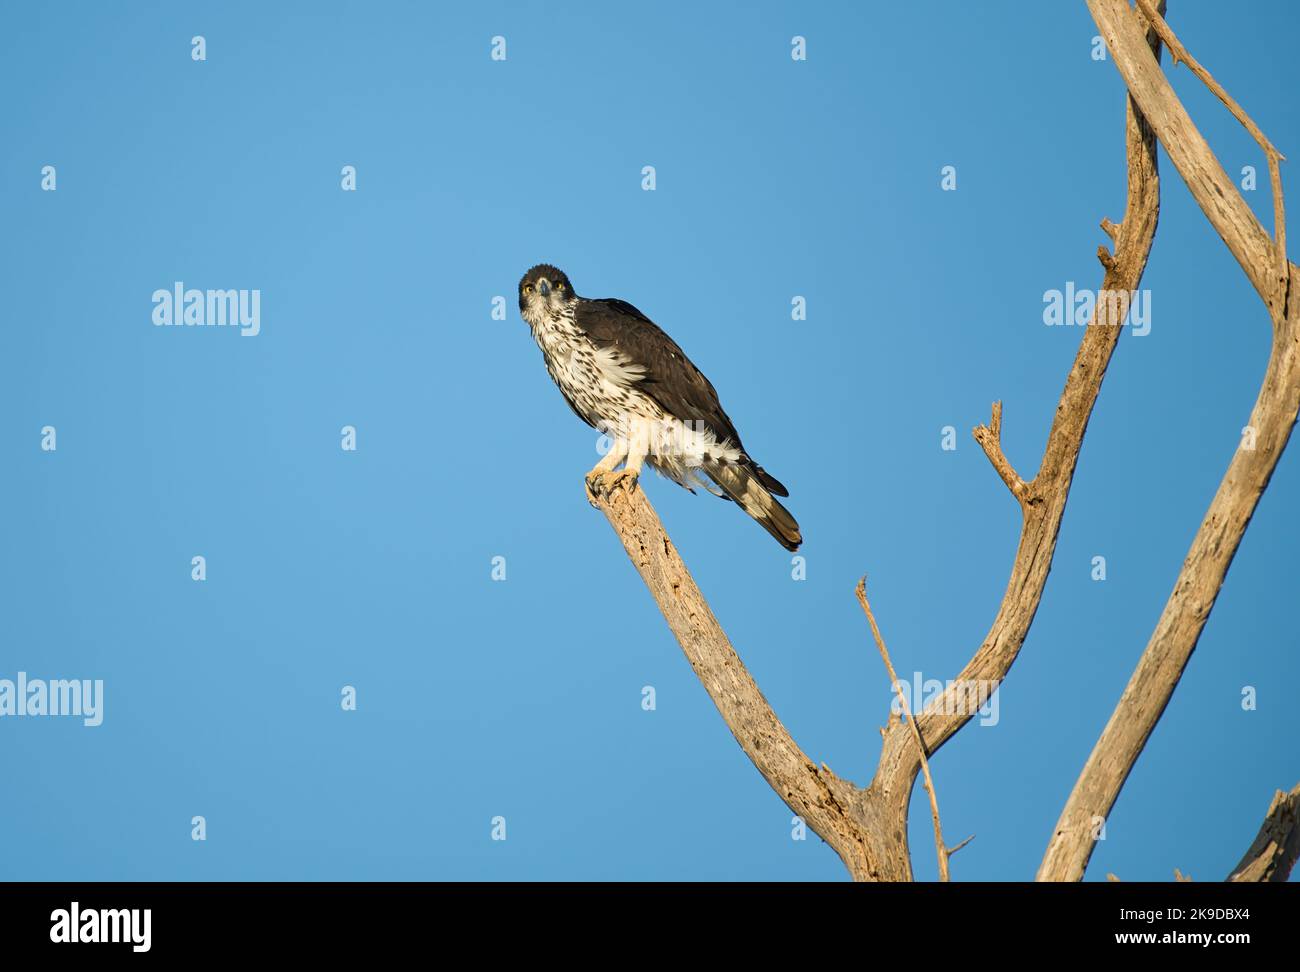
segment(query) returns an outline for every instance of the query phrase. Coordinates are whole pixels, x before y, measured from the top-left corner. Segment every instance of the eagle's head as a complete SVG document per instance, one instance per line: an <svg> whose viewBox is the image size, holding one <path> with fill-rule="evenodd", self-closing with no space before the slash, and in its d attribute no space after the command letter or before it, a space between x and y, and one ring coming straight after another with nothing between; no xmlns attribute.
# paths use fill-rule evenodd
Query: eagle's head
<svg viewBox="0 0 1300 972"><path fill-rule="evenodd" d="M564 307L575 298L569 279L563 271L549 264L538 264L526 272L519 285L519 304L521 316L531 324L551 316L558 316Z"/></svg>

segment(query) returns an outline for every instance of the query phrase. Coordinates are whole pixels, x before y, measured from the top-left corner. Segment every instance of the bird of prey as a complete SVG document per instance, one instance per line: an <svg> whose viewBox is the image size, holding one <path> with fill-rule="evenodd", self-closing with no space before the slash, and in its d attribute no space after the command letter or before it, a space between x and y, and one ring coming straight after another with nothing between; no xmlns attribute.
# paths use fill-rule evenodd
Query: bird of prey
<svg viewBox="0 0 1300 972"><path fill-rule="evenodd" d="M737 504L788 550L795 551L803 540L796 520L775 498L788 496L788 490L748 455L712 384L668 335L630 303L616 299L579 298L564 271L542 263L529 269L519 283L519 310L541 350L550 375L577 417L612 438L613 447L587 475L589 496L594 485L611 488L621 480L634 484L644 462L692 492L696 485Z"/></svg>

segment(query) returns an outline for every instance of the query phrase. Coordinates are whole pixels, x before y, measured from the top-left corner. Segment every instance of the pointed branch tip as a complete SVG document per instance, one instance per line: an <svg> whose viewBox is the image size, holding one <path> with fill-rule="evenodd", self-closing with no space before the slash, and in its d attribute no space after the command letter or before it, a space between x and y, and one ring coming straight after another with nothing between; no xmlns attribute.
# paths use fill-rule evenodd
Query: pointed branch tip
<svg viewBox="0 0 1300 972"><path fill-rule="evenodd" d="M987 426L977 426L973 431L973 436L982 448L997 472L1017 500L1024 506L1028 490L1027 485L1015 470L1003 452L1001 444L1002 416L1002 401L993 402L990 421Z"/></svg>

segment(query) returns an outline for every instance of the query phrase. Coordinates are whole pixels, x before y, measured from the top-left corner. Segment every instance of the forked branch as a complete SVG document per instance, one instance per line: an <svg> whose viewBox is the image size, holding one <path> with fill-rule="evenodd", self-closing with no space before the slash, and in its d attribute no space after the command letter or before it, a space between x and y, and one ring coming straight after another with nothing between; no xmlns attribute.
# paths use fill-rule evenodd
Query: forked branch
<svg viewBox="0 0 1300 972"><path fill-rule="evenodd" d="M1143 39L1144 22L1125 0L1086 0L1117 67L1141 111L1151 120L1158 137L1208 219L1224 240L1264 302L1274 323L1272 348L1264 378L1243 437L1195 537L1149 643L1065 805L1037 874L1040 880L1081 880L1094 846L1094 820L1105 819L1169 701L1194 650L1257 505L1286 446L1300 408L1300 303L1286 296L1300 286L1300 270L1287 262L1286 279L1279 286L1275 270L1285 234L1271 241L1218 162L1182 106ZM1184 50L1179 56L1193 64Z"/></svg>
<svg viewBox="0 0 1300 972"><path fill-rule="evenodd" d="M1186 50L1162 16L1162 12L1156 10L1150 0L1135 0L1138 6L1170 52L1174 65L1184 63L1229 110L1260 146L1265 155L1269 171L1274 207L1274 265L1277 270L1277 283L1284 286L1287 277L1287 260L1284 194L1281 183L1280 162L1286 159L1259 127L1211 74ZM1285 307L1279 303L1278 308L1284 313Z"/></svg>
<svg viewBox="0 0 1300 972"><path fill-rule="evenodd" d="M950 854L943 836L936 791L926 755L926 748L905 693L899 680L866 595L866 580L865 575L856 586L856 595L867 619L875 642L884 664L892 686L896 692L903 717L910 726L918 751L925 785L930 802L940 880L946 882L950 880L949 858Z"/></svg>
<svg viewBox="0 0 1300 972"><path fill-rule="evenodd" d="M992 406L990 424L978 426L973 430L973 435L998 473L1013 495L1024 506L1028 486L1015 470L1003 452L1001 441L1002 401L995 401Z"/></svg>
<svg viewBox="0 0 1300 972"><path fill-rule="evenodd" d="M1127 313L1130 293L1138 289L1159 219L1159 183L1154 132L1130 99L1126 119L1128 186L1125 215L1121 225L1103 219L1102 228L1116 243L1114 256L1107 262L1100 290L1119 295L1119 301L1098 301L1061 393L1038 473L1026 483L1005 456L1001 443L1002 406L995 402L989 425L976 428L973 434L1021 507L1022 521L1019 544L1005 593L985 640L951 686L915 718L931 755L975 715L961 700L970 698L972 686L1000 685L1014 663L1041 602L1073 476L1087 426ZM877 774L864 799L882 819L901 821L904 836L912 787L920 766L920 755L907 725L893 722L886 730ZM1160 42L1153 32L1145 38L1149 54L1158 55Z"/></svg>
<svg viewBox="0 0 1300 972"><path fill-rule="evenodd" d="M1020 541L1006 592L988 635L953 687L915 717L915 724L892 719L882 733L884 742L874 781L860 790L809 759L778 720L727 639L639 487L629 490L621 479L611 492L596 492L596 498L663 613L692 666L742 748L780 797L839 853L855 880L911 880L912 874L907 838L907 820L911 790L924 758L913 732L918 732L933 753L974 715L948 696L957 691L968 698L967 685L1000 685L1018 654L1040 603L1079 452L1110 359L1118 342L1130 292L1136 288L1144 270L1158 220L1159 186L1153 135L1130 104L1126 127L1128 198L1123 224L1103 223L1117 239L1115 258L1102 280L1102 289L1124 294L1119 306L1099 301L1067 377L1037 476L1025 483L1002 453L1000 439L1001 407L995 407L990 427L976 435L1024 510Z"/></svg>
<svg viewBox="0 0 1300 972"><path fill-rule="evenodd" d="M861 835L862 827L852 816L854 786L808 758L781 723L729 641L640 487L620 478L610 490L607 478L593 482L595 500L620 538L629 557L649 589L693 669L744 752L782 800L836 850L856 880L878 879Z"/></svg>

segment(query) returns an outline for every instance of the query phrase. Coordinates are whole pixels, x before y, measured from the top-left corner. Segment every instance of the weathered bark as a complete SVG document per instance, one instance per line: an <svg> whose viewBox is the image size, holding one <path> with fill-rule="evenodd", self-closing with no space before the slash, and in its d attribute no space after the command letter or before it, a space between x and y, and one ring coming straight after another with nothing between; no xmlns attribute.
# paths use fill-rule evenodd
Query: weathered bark
<svg viewBox="0 0 1300 972"><path fill-rule="evenodd" d="M641 489L622 478L610 489L607 480L591 480L592 494L619 536L631 560L651 592L692 667L742 749L785 803L836 851L856 880L903 879L904 873L889 866L896 862L892 840L855 814L855 787L823 766L818 767L802 751L771 708L730 643Z"/></svg>
<svg viewBox="0 0 1300 972"><path fill-rule="evenodd" d="M1233 882L1285 882L1300 854L1300 783L1288 793L1277 791L1258 834L1252 844L1227 880Z"/></svg>
<svg viewBox="0 0 1300 972"><path fill-rule="evenodd" d="M1096 822L1106 817L1169 701L1205 625L1243 535L1287 443L1300 406L1300 302L1287 296L1300 293L1300 270L1284 260L1284 229L1272 241L1217 161L1178 100L1143 38L1143 21L1125 0L1086 0L1117 67L1199 205L1244 270L1273 318L1273 343L1265 375L1248 424L1254 434L1243 437L1190 548L1172 592L1141 659L1064 807L1038 872L1038 880L1081 880L1095 844ZM1287 280L1278 280L1279 262L1288 268Z"/></svg>

